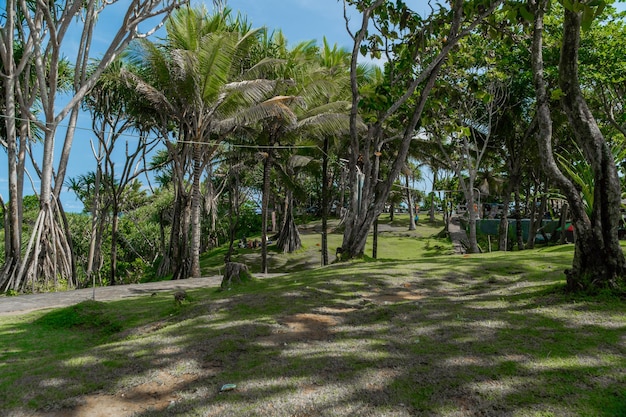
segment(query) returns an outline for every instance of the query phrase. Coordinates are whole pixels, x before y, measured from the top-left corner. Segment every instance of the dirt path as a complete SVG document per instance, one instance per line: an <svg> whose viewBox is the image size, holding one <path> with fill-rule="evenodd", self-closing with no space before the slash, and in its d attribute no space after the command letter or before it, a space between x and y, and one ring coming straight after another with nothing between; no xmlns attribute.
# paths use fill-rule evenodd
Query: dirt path
<svg viewBox="0 0 626 417"><path fill-rule="evenodd" d="M163 291L173 291L197 288L216 287L221 284L222 276L211 276L213 277L193 278L182 280L153 282L141 284L121 285L91 288L51 293L29 294L10 297L0 297L0 316L7 315L21 314L30 311L49 308L69 306L87 300L107 301L141 296ZM260 278L275 276L281 274L256 274L255 277Z"/></svg>

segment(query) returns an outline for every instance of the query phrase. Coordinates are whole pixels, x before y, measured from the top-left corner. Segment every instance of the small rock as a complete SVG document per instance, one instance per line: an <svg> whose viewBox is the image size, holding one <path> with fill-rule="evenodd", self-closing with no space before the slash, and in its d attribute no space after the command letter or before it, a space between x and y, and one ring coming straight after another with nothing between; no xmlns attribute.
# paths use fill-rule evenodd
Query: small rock
<svg viewBox="0 0 626 417"><path fill-rule="evenodd" d="M221 387L220 392L231 391L235 389L236 389L237 385L235 384L225 384Z"/></svg>

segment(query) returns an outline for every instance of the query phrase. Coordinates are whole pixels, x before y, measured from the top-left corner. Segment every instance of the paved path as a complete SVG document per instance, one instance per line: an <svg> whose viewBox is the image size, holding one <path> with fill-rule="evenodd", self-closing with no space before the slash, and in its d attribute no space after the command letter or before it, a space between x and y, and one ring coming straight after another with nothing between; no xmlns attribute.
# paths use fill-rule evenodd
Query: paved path
<svg viewBox="0 0 626 417"><path fill-rule="evenodd" d="M466 249L469 245L469 240L466 232L461 226L460 220L458 216L453 216L450 220L448 227L448 231L456 254L462 254L466 253Z"/></svg>
<svg viewBox="0 0 626 417"><path fill-rule="evenodd" d="M59 292L21 295L12 297L0 297L0 315L8 315L19 314L34 310L73 305L86 300L93 299L103 301L142 296L162 291L172 291L197 288L216 287L221 285L222 275L202 278L192 278L183 280L165 281L138 284L103 287L90 288ZM255 274L254 277L261 278L281 275L283 274Z"/></svg>

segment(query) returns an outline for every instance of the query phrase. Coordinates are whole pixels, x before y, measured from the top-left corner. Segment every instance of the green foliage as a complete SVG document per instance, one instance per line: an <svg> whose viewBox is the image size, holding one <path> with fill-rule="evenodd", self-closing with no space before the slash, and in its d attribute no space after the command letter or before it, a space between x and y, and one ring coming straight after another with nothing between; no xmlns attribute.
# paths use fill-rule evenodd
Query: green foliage
<svg viewBox="0 0 626 417"><path fill-rule="evenodd" d="M585 210L590 217L593 211L594 195L594 185L595 179L593 169L591 165L587 160L581 148L575 143L573 143L574 150L570 151L566 150L556 154L557 161L563 171L574 183L581 193L585 206ZM626 155L626 149L621 142L617 142L611 148L614 161L622 161Z"/></svg>
<svg viewBox="0 0 626 417"><path fill-rule="evenodd" d="M139 283L144 281L146 273L150 265L141 258L137 258L130 262L124 261L118 262L117 266L118 268L118 275L121 284L134 284Z"/></svg>
<svg viewBox="0 0 626 417"><path fill-rule="evenodd" d="M585 209L588 215L592 215L594 198L594 175L592 167L585 158L583 153L579 146L574 143L575 150L571 152L566 152L562 154L556 154L557 161L564 172L576 185L580 191L585 205Z"/></svg>
<svg viewBox="0 0 626 417"><path fill-rule="evenodd" d="M261 233L261 216L257 211L258 209L255 203L251 201L246 201L240 209L239 217L238 228L235 234L236 240L245 237L255 236ZM219 241L223 242L227 240L228 236L228 212L227 207L228 201L223 201L219 209L220 214L218 218L218 223L216 231Z"/></svg>
<svg viewBox="0 0 626 417"><path fill-rule="evenodd" d="M38 215L40 206L38 197L34 195L30 195L23 198L23 227L22 234L24 238L28 239L31 230L34 225Z"/></svg>

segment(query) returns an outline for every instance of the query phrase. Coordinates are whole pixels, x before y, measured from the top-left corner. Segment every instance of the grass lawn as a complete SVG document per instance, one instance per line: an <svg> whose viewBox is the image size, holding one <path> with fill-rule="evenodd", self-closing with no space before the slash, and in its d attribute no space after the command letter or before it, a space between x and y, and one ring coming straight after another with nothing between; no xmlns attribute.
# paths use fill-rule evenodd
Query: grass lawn
<svg viewBox="0 0 626 417"><path fill-rule="evenodd" d="M312 228L302 234L305 248L295 255L272 254L272 266L287 273L281 277L260 279L222 292L210 289L188 291L191 300L176 306L171 293L107 303L88 302L67 308L30 313L22 316L0 316L0 416L16 416L283 416L626 416L626 301L614 296L583 297L563 294L563 270L571 264L573 246L555 246L530 251L452 256L450 243L435 237L441 227L419 224L417 232L407 232L403 224L380 232L378 258L311 268L312 263L319 265L319 237ZM218 250L204 259L205 273L219 267ZM237 255L256 263L257 252L242 249ZM340 235L331 235L330 248L338 246Z"/></svg>

